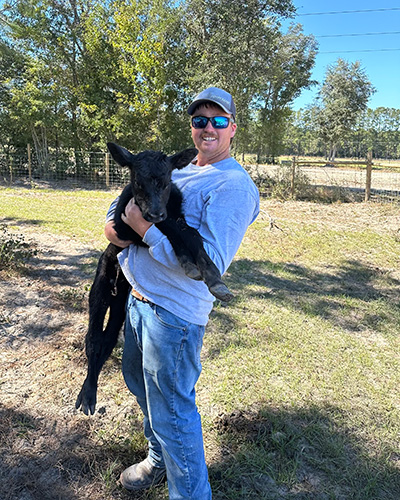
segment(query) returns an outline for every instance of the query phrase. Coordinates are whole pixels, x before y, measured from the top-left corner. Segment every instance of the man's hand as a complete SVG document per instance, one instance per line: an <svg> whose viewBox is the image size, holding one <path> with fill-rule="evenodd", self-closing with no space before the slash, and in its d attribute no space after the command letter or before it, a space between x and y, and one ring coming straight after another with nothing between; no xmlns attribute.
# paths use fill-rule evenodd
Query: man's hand
<svg viewBox="0 0 400 500"><path fill-rule="evenodd" d="M109 221L105 226L104 232L107 239L113 244L121 248L125 248L129 246L129 245L134 242L126 240L121 240L118 236L114 228L114 221Z"/></svg>
<svg viewBox="0 0 400 500"><path fill-rule="evenodd" d="M134 199L131 199L125 208L125 214L122 214L121 217L122 221L128 225L129 225L142 239L147 231L153 224L147 221L143 218L139 207L135 204Z"/></svg>

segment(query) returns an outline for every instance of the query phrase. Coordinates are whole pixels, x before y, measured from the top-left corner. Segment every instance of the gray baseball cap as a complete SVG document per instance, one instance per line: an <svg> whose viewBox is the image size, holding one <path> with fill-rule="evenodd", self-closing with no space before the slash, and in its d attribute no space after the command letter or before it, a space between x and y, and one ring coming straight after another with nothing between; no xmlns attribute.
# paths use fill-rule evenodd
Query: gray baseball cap
<svg viewBox="0 0 400 500"><path fill-rule="evenodd" d="M196 107L203 103L210 102L214 103L221 107L225 112L231 114L235 120L236 111L236 107L233 100L232 96L227 92L219 88L215 87L210 87L205 90L199 93L195 98L189 107L187 111L189 115L192 115Z"/></svg>

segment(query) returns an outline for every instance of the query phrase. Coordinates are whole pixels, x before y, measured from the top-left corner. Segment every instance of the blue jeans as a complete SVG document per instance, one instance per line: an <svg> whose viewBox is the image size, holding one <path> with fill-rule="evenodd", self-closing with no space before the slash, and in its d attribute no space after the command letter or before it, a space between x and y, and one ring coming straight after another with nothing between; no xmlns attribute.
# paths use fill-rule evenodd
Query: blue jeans
<svg viewBox="0 0 400 500"><path fill-rule="evenodd" d="M154 467L166 467L170 500L186 499L197 500L211 500L211 492L205 461L201 421L195 402L195 386L201 371L200 355L205 327L185 321L157 305L140 302L130 294L127 305L127 315L125 325L125 343L122 361L124 379L130 391L135 395L144 415L144 432L149 444L149 460Z"/></svg>

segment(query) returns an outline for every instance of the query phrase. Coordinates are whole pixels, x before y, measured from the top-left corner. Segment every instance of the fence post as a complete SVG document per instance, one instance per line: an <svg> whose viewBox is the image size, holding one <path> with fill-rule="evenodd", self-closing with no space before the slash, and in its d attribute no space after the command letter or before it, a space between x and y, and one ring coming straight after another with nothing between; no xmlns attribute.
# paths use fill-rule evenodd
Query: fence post
<svg viewBox="0 0 400 500"><path fill-rule="evenodd" d="M28 171L29 181L32 182L32 171L31 154L31 147L29 143L27 145L28 163Z"/></svg>
<svg viewBox="0 0 400 500"><path fill-rule="evenodd" d="M110 185L110 154L107 152L105 155L105 166L106 184L107 189Z"/></svg>
<svg viewBox="0 0 400 500"><path fill-rule="evenodd" d="M292 159L291 179L291 188L290 186L291 197L294 198L295 196L295 178L296 162L296 158L295 155Z"/></svg>
<svg viewBox="0 0 400 500"><path fill-rule="evenodd" d="M11 156L10 159L9 169L10 177L10 184L14 183L13 182L13 156Z"/></svg>
<svg viewBox="0 0 400 500"><path fill-rule="evenodd" d="M367 155L367 160L366 179L365 198L365 202L370 200L371 190L372 170L372 151L369 151Z"/></svg>

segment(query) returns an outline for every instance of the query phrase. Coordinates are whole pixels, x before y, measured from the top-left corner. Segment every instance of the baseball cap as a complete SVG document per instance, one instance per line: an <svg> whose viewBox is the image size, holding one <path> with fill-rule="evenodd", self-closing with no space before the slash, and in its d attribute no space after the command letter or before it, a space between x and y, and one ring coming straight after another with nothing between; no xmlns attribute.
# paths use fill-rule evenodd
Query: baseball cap
<svg viewBox="0 0 400 500"><path fill-rule="evenodd" d="M231 114L235 119L236 111L236 107L233 100L232 96L227 92L219 88L215 87L210 87L205 90L199 93L195 98L189 107L187 111L189 115L192 115L196 107L203 103L207 102L211 102L216 104L222 108L225 112Z"/></svg>

